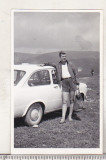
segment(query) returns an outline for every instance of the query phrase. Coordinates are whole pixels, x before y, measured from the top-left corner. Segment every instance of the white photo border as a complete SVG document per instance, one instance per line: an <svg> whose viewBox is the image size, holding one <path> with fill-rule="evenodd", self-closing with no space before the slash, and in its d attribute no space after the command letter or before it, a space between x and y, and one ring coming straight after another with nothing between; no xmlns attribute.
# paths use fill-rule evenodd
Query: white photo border
<svg viewBox="0 0 106 160"><path fill-rule="evenodd" d="M25 9L18 9L14 10L11 10L11 154L31 154L42 155L46 154L49 155L53 155L57 154L60 155L79 154L103 154L103 66L103 58L104 60L103 53L103 10L92 9L76 9L78 10L70 9L39 9L33 10L35 9L29 10ZM57 149L51 148L14 148L14 119L13 121L14 115L14 93L13 84L12 86L14 76L13 75L12 70L13 72L14 54L14 13L16 12L99 12L100 14L100 148L55 148Z"/></svg>

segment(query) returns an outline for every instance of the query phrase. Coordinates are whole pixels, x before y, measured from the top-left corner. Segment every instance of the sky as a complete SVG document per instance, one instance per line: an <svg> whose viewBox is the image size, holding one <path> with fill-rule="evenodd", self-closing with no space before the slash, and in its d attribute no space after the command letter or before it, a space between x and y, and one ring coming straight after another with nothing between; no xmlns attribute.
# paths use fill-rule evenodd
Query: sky
<svg viewBox="0 0 106 160"><path fill-rule="evenodd" d="M66 50L75 51L99 51L100 35L100 13L98 12L61 12L57 11L59 12L15 12L14 15L14 48L15 52L30 53L45 53L57 51L63 50L62 51Z"/></svg>

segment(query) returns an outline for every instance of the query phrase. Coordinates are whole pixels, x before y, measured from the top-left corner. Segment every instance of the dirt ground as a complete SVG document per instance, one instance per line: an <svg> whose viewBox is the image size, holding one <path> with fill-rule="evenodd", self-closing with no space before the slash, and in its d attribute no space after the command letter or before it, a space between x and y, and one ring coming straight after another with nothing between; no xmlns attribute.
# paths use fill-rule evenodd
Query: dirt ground
<svg viewBox="0 0 106 160"><path fill-rule="evenodd" d="M99 101L100 103L100 96L99 98L100 93L99 88L99 76L94 76L92 77L88 77L80 79L80 81L86 83L88 87L88 89L87 98L83 105L87 108L83 110L83 111L75 113L73 115L74 120L71 122L69 122L67 117L66 119L66 123L61 124L59 123L61 118L61 111L51 113L44 116L43 117L42 121L39 125L38 128L28 127L23 124L23 120L21 119L16 119L15 121L14 136L14 147L17 148L98 148L100 143L99 144L100 138L99 133L100 123L100 117L99 119L100 113L100 106ZM67 112L67 116L68 118L68 113Z"/></svg>

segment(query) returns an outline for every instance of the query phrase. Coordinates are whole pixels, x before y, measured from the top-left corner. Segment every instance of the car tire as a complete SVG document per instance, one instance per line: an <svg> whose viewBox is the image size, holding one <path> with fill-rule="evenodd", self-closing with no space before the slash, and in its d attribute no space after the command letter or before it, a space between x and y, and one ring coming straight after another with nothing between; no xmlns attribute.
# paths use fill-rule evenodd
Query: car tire
<svg viewBox="0 0 106 160"><path fill-rule="evenodd" d="M33 126L39 124L42 118L43 114L43 110L41 104L37 103L36 103L32 105L31 106L27 112L25 118L25 123L29 126Z"/></svg>

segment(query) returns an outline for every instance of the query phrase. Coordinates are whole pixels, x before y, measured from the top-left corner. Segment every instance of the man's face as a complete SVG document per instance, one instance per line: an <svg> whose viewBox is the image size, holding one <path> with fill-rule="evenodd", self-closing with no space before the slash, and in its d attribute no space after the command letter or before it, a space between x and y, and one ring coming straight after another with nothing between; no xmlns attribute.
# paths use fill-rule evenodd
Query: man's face
<svg viewBox="0 0 106 160"><path fill-rule="evenodd" d="M65 54L61 54L61 58L60 56L61 60L61 62L66 62L66 55Z"/></svg>

